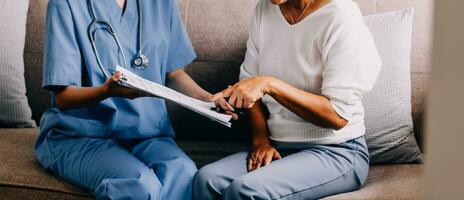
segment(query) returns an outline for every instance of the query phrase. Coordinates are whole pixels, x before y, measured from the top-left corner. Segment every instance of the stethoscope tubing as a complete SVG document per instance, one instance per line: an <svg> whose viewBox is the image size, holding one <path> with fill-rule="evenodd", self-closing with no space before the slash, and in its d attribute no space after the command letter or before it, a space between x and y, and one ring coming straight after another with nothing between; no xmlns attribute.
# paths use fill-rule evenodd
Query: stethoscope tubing
<svg viewBox="0 0 464 200"><path fill-rule="evenodd" d="M96 59L98 64L100 68L103 72L106 77L106 78L110 78L109 74L106 71L103 67L103 65L99 56L98 50L96 46L96 30L101 29L103 28L96 28L93 32L92 30L92 26L93 28L94 24L98 24L100 23L106 26L105 30L106 30L111 34L117 45L119 50L121 53L124 64L122 66L126 68L125 66L127 62L127 60L125 56L125 53L122 47L118 37L111 26L104 21L99 20L95 20L89 25L88 30L88 34L91 41L92 48L95 54Z"/></svg>
<svg viewBox="0 0 464 200"><path fill-rule="evenodd" d="M87 33L94 53L99 67L107 79L111 77L106 71L103 66L102 62L99 56L98 50L96 46L96 33L98 29L103 29L110 33L117 45L118 49L121 53L124 64L121 66L127 69L126 64L128 63L123 49L119 39L113 27L107 22L103 20L99 20L96 16L95 9L92 0L87 0L92 20L87 29ZM142 18L140 0L137 0L137 5L139 21L138 26L138 51L136 57L140 57L143 55L142 52L142 24L141 22ZM92 29L99 24L103 25L103 27L99 27Z"/></svg>

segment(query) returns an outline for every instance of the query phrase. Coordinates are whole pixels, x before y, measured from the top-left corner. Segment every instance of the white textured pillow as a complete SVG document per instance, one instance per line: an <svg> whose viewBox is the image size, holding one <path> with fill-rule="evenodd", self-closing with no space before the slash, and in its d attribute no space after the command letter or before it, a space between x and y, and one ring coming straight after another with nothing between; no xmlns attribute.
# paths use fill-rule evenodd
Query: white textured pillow
<svg viewBox="0 0 464 200"><path fill-rule="evenodd" d="M23 54L25 42L26 22L29 0L0 0L0 22L1 26L0 31L0 127L36 127L35 123L31 118L31 110L28 104L24 77L24 65Z"/></svg>
<svg viewBox="0 0 464 200"><path fill-rule="evenodd" d="M414 136L411 112L411 88L410 65L413 20L414 12L414 8L407 8L401 10L373 15L365 16L365 23L370 30L374 39L382 61L382 68L375 86L363 99L363 103L365 110L366 138L370 153L372 163L400 163L421 162L422 156Z"/></svg>

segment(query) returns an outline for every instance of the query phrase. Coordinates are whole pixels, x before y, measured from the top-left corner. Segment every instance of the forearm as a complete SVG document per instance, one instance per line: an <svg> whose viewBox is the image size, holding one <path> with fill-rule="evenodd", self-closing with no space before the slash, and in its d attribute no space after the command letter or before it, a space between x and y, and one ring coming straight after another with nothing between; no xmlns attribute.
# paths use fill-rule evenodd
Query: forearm
<svg viewBox="0 0 464 200"><path fill-rule="evenodd" d="M270 145L269 135L266 121L266 117L264 113L264 106L261 100L257 102L256 102L252 108L250 108L249 113L250 123L251 127L252 143L253 146Z"/></svg>
<svg viewBox="0 0 464 200"><path fill-rule="evenodd" d="M333 108L330 101L327 97L307 92L292 86L280 80L274 78L270 78L268 94L274 98L278 102L285 107L300 117L312 123L321 127L327 128L331 128L337 130L343 128L347 123L347 121L338 115Z"/></svg>
<svg viewBox="0 0 464 200"><path fill-rule="evenodd" d="M70 109L75 108L84 107L96 104L101 101L107 98L107 93L105 87L101 86L97 87L82 87L68 86L61 90L56 92L55 100L57 105L62 109Z"/></svg>
<svg viewBox="0 0 464 200"><path fill-rule="evenodd" d="M205 101L208 101L209 99L212 95L199 86L184 70L180 69L175 71L171 72L167 75L167 81L169 86L175 90L176 90L188 96Z"/></svg>

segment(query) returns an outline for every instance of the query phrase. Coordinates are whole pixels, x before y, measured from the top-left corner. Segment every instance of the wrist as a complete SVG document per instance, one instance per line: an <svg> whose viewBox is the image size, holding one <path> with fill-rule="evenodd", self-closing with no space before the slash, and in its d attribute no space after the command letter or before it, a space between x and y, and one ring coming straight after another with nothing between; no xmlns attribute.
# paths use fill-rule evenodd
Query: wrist
<svg viewBox="0 0 464 200"><path fill-rule="evenodd" d="M253 141L252 144L253 147L255 148L260 147L264 147L271 146L271 144L269 140L270 139L265 138L267 139L257 141Z"/></svg>
<svg viewBox="0 0 464 200"><path fill-rule="evenodd" d="M108 98L112 96L109 91L109 87L108 84L104 84L100 86L96 89L98 90L100 95L99 96L103 99L104 99Z"/></svg>
<svg viewBox="0 0 464 200"><path fill-rule="evenodd" d="M276 93L279 80L273 77L266 77L265 84L265 94L271 95L271 96L275 94Z"/></svg>

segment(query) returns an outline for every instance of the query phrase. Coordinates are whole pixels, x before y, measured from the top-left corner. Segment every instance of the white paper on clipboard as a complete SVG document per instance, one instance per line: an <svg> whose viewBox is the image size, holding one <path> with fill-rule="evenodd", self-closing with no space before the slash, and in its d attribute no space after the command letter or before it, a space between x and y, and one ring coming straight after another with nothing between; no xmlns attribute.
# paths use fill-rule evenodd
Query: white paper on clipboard
<svg viewBox="0 0 464 200"><path fill-rule="evenodd" d="M228 127L231 127L231 116L226 114L219 113L211 109L217 106L212 102L206 102L187 96L169 88L151 81L145 79L118 65L117 64L116 71L122 72L122 78L118 83L126 87L129 87L142 92L161 98L169 100L178 104L184 107L202 115L210 119L218 122Z"/></svg>

